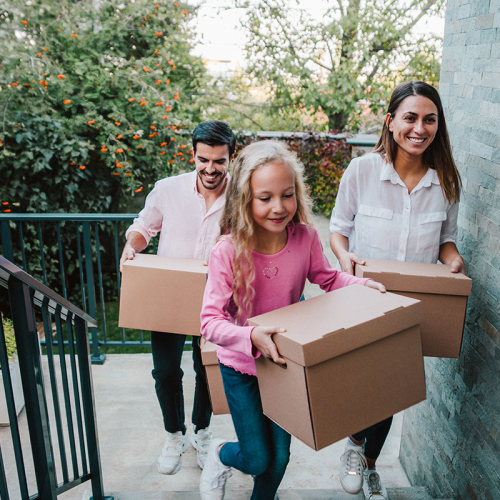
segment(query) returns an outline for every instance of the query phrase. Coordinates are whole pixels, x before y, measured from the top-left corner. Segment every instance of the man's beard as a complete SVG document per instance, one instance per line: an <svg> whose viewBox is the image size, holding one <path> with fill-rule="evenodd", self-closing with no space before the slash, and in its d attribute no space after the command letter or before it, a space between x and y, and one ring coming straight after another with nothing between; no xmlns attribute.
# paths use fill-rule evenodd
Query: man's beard
<svg viewBox="0 0 500 500"><path fill-rule="evenodd" d="M214 190L218 187L219 187L226 177L227 172L223 173L223 174L217 171L217 174L221 176L219 180L216 184L212 185L208 185L204 182L202 173L203 174L207 175L206 174L205 170L203 170L198 172L198 176L204 188L210 190Z"/></svg>

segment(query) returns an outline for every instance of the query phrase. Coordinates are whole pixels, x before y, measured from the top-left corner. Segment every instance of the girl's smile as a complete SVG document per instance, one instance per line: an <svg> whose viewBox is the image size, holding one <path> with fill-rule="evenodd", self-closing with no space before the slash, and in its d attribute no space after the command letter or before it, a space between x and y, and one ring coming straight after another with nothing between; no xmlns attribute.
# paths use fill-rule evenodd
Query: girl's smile
<svg viewBox="0 0 500 500"><path fill-rule="evenodd" d="M268 238L273 235L286 234L285 230L286 226L293 218L297 209L297 205L295 193L295 178L293 170L289 167L285 165L272 163L263 166L254 172L251 179L251 186L253 195L252 204L252 214L257 237L262 236Z"/></svg>

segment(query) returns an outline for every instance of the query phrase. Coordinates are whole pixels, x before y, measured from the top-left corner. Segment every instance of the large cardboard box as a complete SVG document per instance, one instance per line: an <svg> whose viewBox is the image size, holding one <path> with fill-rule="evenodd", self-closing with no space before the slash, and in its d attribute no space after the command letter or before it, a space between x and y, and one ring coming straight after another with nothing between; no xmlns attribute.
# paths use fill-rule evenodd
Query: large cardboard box
<svg viewBox="0 0 500 500"><path fill-rule="evenodd" d="M460 273L451 273L450 266L439 264L432 264L368 259L365 266L355 265L355 276L371 278L385 285L388 291L420 300L423 305L424 319L421 325L421 331L424 356L452 358L459 358L461 349L466 311L467 299L471 292L472 280Z"/></svg>
<svg viewBox="0 0 500 500"><path fill-rule="evenodd" d="M124 263L123 268L120 301L119 327L175 333L196 336L200 336L200 315L208 271L208 267L204 265L202 260L177 258L144 254L136 254L135 258Z"/></svg>
<svg viewBox="0 0 500 500"><path fill-rule="evenodd" d="M255 360L264 413L280 426L315 450L319 450L419 402L426 398L424 369L419 324L422 319L422 307L419 301L389 293L383 294L367 287L353 285L250 319L249 324L254 325L284 327L288 331L272 336L281 355L286 361L286 368L262 357Z"/></svg>
<svg viewBox="0 0 500 500"><path fill-rule="evenodd" d="M207 341L202 350L202 361L205 367L208 382L208 386L212 405L212 410L215 415L228 414L230 413L227 402L223 385L223 382L218 361L216 349L216 345Z"/></svg>

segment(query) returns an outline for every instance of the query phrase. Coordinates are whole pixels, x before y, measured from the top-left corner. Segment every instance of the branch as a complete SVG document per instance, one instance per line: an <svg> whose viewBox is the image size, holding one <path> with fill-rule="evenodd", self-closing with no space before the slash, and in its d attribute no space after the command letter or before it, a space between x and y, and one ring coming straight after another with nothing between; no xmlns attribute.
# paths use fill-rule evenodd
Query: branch
<svg viewBox="0 0 500 500"><path fill-rule="evenodd" d="M3 120L3 128L4 140L5 138L5 124L6 114L10 100L12 99L12 96L9 96L9 98L5 106Z"/></svg>
<svg viewBox="0 0 500 500"><path fill-rule="evenodd" d="M219 99L227 101L232 103L239 104L250 107L266 109L276 109L283 108L291 106L294 106L294 103L283 105L276 105L270 106L258 105L250 104L239 101L234 100L221 96L215 94L207 93L196 93L192 92L189 94L193 95L206 96L215 97Z"/></svg>

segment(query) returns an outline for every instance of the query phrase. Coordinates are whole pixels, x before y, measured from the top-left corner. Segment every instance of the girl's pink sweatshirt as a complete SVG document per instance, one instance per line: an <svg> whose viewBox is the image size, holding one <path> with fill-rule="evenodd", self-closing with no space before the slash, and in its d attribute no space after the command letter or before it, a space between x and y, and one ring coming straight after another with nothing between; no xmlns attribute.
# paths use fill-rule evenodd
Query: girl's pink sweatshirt
<svg viewBox="0 0 500 500"><path fill-rule="evenodd" d="M302 224L288 224L288 239L286 245L278 254L266 255L253 251L252 255L255 272L255 279L254 283L255 295L252 305L251 316L255 316L299 302L304 289L306 278L311 282L317 284L327 292L353 284L365 284L368 280L355 277L332 268L325 255L317 231L312 227ZM201 334L208 340L217 345L218 358L221 363L245 374L256 375L255 360L261 354L252 346L251 335L253 327L235 325L236 307L232 298L234 248L230 240L221 240L215 246L210 254L208 279L205 291L201 316ZM239 323L245 325L248 318L243 314ZM277 327L284 325L267 325Z"/></svg>

